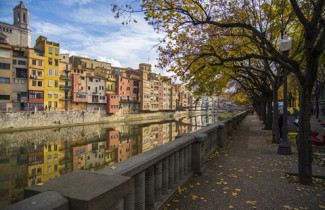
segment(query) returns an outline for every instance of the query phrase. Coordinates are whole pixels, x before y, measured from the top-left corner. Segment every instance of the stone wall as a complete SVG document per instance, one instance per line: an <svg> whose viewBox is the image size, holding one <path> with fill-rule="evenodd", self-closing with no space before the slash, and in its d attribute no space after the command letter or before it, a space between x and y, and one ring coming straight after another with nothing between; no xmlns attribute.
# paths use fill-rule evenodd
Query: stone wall
<svg viewBox="0 0 325 210"><path fill-rule="evenodd" d="M190 113L185 111L181 112L163 112L151 113L139 114L117 115L107 115L105 110L96 110L94 111L48 111L26 112L10 112L0 113L0 130L13 130L27 128L54 127L61 127L69 125L76 125L96 123L104 123L122 121L130 121L141 120L148 121L156 119L165 120L177 119L178 118L192 113ZM198 114L202 111L196 111L192 114Z"/></svg>

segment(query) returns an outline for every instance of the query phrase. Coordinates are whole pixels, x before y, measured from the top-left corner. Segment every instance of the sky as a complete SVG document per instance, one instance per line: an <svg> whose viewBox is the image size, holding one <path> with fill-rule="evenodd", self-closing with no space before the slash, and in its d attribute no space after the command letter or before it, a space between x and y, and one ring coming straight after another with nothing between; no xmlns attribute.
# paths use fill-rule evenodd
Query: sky
<svg viewBox="0 0 325 210"><path fill-rule="evenodd" d="M126 25L122 25L122 19L115 19L111 9L111 3L124 4L130 2L126 0L24 0L23 2L30 12L30 28L32 32L32 48L35 44L35 40L41 35L47 37L49 41L60 42L60 49L61 53L68 53L72 55L82 56L111 63L112 66L138 68L139 63L151 63L154 73L159 73L170 76L165 70L154 67L157 63L158 54L156 47L163 35L155 33L152 27L147 24L144 20L142 14L135 15L137 22ZM19 4L20 0L0 0L0 21L13 25L13 8Z"/></svg>

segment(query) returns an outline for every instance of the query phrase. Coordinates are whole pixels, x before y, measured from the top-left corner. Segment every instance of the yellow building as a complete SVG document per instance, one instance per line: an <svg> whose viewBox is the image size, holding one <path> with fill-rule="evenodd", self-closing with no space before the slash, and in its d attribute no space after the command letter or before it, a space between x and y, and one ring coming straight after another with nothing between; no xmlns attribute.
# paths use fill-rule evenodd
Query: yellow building
<svg viewBox="0 0 325 210"><path fill-rule="evenodd" d="M59 152L58 145L55 143L50 143L50 142L44 145L44 158L43 171L44 171L43 180L41 181L45 182L50 179L61 176L60 175L59 168Z"/></svg>
<svg viewBox="0 0 325 210"><path fill-rule="evenodd" d="M12 69L12 63L13 65L12 58L13 56L11 46L3 42L1 43L0 41L0 111L11 111L12 109L12 102L11 104L12 98Z"/></svg>
<svg viewBox="0 0 325 210"><path fill-rule="evenodd" d="M57 110L59 102L59 78L60 80L59 73L59 52L60 48L59 43L52 42L47 40L47 38L43 36L39 36L36 41L36 44L34 48L36 50L43 52L45 57L44 68L45 69L44 76L44 105L45 109L50 110ZM71 86L65 86L65 85L60 88L63 90L71 90Z"/></svg>
<svg viewBox="0 0 325 210"><path fill-rule="evenodd" d="M29 109L32 110L43 110L44 108L44 62L45 60L44 53L41 52L33 49L29 49L28 52L28 78L29 76L28 83L28 95Z"/></svg>
<svg viewBox="0 0 325 210"><path fill-rule="evenodd" d="M141 103L140 110L151 110L151 86L150 82L148 78L148 75L151 71L151 66L150 64L146 64L142 63L140 64L139 65L139 69L141 72L141 80L142 84L140 90L140 99Z"/></svg>
<svg viewBox="0 0 325 210"><path fill-rule="evenodd" d="M72 84L71 69L71 65L69 62L69 54L60 54L59 69L59 76L60 74L59 84L60 88L59 93L59 101L58 110L67 110L67 111L72 109L71 98L72 100L71 88Z"/></svg>

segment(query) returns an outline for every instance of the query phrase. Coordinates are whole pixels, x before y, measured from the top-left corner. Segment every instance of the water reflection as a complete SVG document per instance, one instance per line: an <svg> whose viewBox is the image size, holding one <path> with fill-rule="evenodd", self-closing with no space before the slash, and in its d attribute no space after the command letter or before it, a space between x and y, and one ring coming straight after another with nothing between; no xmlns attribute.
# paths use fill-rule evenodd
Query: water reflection
<svg viewBox="0 0 325 210"><path fill-rule="evenodd" d="M0 134L0 208L17 201L23 199L23 188L33 185L42 183L66 173L77 170L96 170L127 159L128 158L174 140L177 135L191 132L199 129L207 124L217 122L217 116L203 115L204 116L186 117L182 118L176 121L160 122L141 124L102 124L54 129L47 129Z"/></svg>

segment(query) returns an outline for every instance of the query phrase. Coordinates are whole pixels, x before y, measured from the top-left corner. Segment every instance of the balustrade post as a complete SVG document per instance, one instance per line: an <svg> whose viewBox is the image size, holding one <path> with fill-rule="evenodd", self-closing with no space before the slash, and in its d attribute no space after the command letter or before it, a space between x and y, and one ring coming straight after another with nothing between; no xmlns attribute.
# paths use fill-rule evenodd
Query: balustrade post
<svg viewBox="0 0 325 210"><path fill-rule="evenodd" d="M179 179L181 180L183 178L184 174L184 149L181 149L179 152L179 158L180 156L179 161Z"/></svg>
<svg viewBox="0 0 325 210"><path fill-rule="evenodd" d="M135 206L134 204L135 209L144 210L145 208L145 192L146 194L145 185L145 171L143 171L141 172L135 176L134 181L134 194Z"/></svg>
<svg viewBox="0 0 325 210"><path fill-rule="evenodd" d="M231 136L233 127L233 121L230 117L230 119L228 119L228 136Z"/></svg>
<svg viewBox="0 0 325 210"><path fill-rule="evenodd" d="M225 124L219 124L219 125L217 129L217 141L218 147L224 147L224 137L223 135L225 127Z"/></svg>
<svg viewBox="0 0 325 210"><path fill-rule="evenodd" d="M169 171L168 162L168 158L165 158L162 162L162 194L164 195L168 193L168 181Z"/></svg>
<svg viewBox="0 0 325 210"><path fill-rule="evenodd" d="M175 151L174 158L174 184L177 185L178 185L179 179L179 151L177 151L176 153Z"/></svg>
<svg viewBox="0 0 325 210"><path fill-rule="evenodd" d="M135 181L133 181L133 188L132 188L130 193L125 196L124 203L124 209L134 209L135 200L133 199L135 198L134 193L135 185ZM135 180L134 178L133 180Z"/></svg>
<svg viewBox="0 0 325 210"><path fill-rule="evenodd" d="M150 166L150 167L146 169L145 174L145 207L146 209L155 207L154 206L154 166Z"/></svg>
<svg viewBox="0 0 325 210"><path fill-rule="evenodd" d="M154 201L156 202L160 200L162 195L162 163L161 161L156 164L155 163L154 170Z"/></svg>
<svg viewBox="0 0 325 210"><path fill-rule="evenodd" d="M168 159L168 166L169 164L168 171L168 185L169 189L173 189L174 187L174 176L175 172L174 157L175 155L173 154L169 156Z"/></svg>
<svg viewBox="0 0 325 210"><path fill-rule="evenodd" d="M184 175L187 175L188 173L188 157L189 159L188 154L188 147L185 147L184 150Z"/></svg>
<svg viewBox="0 0 325 210"><path fill-rule="evenodd" d="M195 135L195 140L192 145L192 150L191 154L192 158L191 167L192 165L192 170L200 175L201 175L204 169L204 162L207 154L205 154L205 148L204 150L205 145L204 145L206 140L208 139L208 135L206 134L199 134Z"/></svg>

